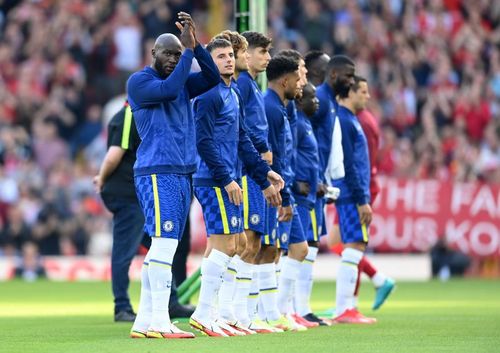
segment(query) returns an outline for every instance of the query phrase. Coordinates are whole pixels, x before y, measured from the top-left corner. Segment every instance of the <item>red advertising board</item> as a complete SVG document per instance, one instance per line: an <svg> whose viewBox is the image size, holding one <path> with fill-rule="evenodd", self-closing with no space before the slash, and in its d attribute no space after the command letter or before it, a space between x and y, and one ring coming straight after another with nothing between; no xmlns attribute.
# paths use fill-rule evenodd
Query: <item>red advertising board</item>
<svg viewBox="0 0 500 353"><path fill-rule="evenodd" d="M443 238L448 245L467 254L482 257L487 257L491 256L500 257L500 186L480 183L447 183L435 180L406 180L391 178L380 178L381 191L373 207L375 212L373 222L370 228L370 246L378 251L401 252L417 252L428 251L436 242L439 238Z"/></svg>
<svg viewBox="0 0 500 353"><path fill-rule="evenodd" d="M395 252L399 253L418 252L428 252L438 239L443 238L449 246L470 255L481 257L500 257L500 186L479 183L448 183L436 180L424 180L389 178L380 177L381 191L373 207L374 217L370 229L370 239L369 246L377 252ZM206 235L200 206L195 201L191 210L192 251L203 252L205 247ZM326 210L329 214L327 228L331 228L333 205Z"/></svg>

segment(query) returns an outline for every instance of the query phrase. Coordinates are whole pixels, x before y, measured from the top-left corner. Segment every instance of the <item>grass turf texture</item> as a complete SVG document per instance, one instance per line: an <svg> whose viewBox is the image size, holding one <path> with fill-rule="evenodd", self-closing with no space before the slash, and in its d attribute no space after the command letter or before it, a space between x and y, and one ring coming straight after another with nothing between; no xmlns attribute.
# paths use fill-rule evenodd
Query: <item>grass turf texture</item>
<svg viewBox="0 0 500 353"><path fill-rule="evenodd" d="M198 337L194 340L128 339L131 323L113 323L112 318L113 309L110 284L103 282L64 283L43 281L28 283L17 281L0 283L0 353L35 352L67 353L78 352L141 352L178 352L257 353L366 352L500 352L500 281L472 280L453 280L446 283L434 281L426 283L398 283L397 289L382 308L375 313L370 310L374 294L371 284L363 282L360 300L360 308L363 313L376 317L379 323L369 326L338 325L312 329L305 332L225 338ZM327 309L332 305L335 291L333 283L321 282L314 284L313 309L317 311ZM139 296L139 283L132 283L131 296L136 304ZM180 327L187 329L189 325L182 323Z"/></svg>

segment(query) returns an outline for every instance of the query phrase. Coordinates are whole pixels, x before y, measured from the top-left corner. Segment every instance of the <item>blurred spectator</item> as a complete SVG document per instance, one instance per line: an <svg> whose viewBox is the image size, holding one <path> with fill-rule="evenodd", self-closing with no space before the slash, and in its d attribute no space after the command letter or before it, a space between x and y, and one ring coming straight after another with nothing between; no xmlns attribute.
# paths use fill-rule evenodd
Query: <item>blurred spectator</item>
<svg viewBox="0 0 500 353"><path fill-rule="evenodd" d="M466 255L458 251L449 248L441 238L433 247L430 252L432 265L432 272L433 276L437 276L440 280L444 281L448 280L452 276L463 276L471 264L470 258Z"/></svg>

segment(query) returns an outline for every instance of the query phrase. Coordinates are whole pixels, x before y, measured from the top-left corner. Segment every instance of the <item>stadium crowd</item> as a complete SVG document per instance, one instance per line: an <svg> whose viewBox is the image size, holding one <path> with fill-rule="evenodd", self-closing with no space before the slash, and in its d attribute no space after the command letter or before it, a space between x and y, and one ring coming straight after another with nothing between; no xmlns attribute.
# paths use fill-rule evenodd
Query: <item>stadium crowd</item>
<svg viewBox="0 0 500 353"><path fill-rule="evenodd" d="M148 63L153 39L163 32L177 33L173 19L180 9L193 13L200 30L209 38L221 28L232 28L232 1L219 2L221 7L214 9L206 1L160 0L137 1L83 0L56 2L46 1L6 1L0 7L0 255L24 251L25 255L35 254L33 242L42 255L94 253L107 250L101 239L109 239L109 216L93 191L92 179L106 151L103 106L113 97L124 92L125 82L130 74ZM269 33L275 50L294 47L303 53L315 48L330 53L344 53L356 60L357 72L371 81L372 99L370 109L380 120L382 135L378 169L382 174L408 178L438 178L442 180L500 182L500 3L486 0L371 1L269 0ZM226 22L214 30L209 14L219 10L226 14Z"/></svg>

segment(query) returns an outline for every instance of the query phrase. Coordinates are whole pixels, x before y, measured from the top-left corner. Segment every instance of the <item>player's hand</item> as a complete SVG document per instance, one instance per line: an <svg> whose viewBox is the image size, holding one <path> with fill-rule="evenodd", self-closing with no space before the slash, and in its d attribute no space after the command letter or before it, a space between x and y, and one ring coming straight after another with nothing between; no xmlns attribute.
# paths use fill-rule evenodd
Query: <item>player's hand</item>
<svg viewBox="0 0 500 353"><path fill-rule="evenodd" d="M228 195L230 202L236 205L240 205L242 201L242 190L236 181L233 180L233 181L224 187Z"/></svg>
<svg viewBox="0 0 500 353"><path fill-rule="evenodd" d="M181 44L186 48L194 49L198 42L197 41L195 32L196 28L193 20L189 14L184 12L179 12L178 15L179 21L175 23L177 27L181 32L180 37Z"/></svg>
<svg viewBox="0 0 500 353"><path fill-rule="evenodd" d="M265 198L272 206L276 207L280 206L282 201L281 197L280 192L276 190L276 188L272 185L269 186L269 187L263 190L263 193Z"/></svg>
<svg viewBox="0 0 500 353"><path fill-rule="evenodd" d="M266 151L268 152L261 153L261 158L267 162L269 164L267 165L272 165L273 159L273 155L271 151Z"/></svg>
<svg viewBox="0 0 500 353"><path fill-rule="evenodd" d="M328 189L327 190L327 185L322 183L318 183L317 188L317 197L321 198L327 193Z"/></svg>
<svg viewBox="0 0 500 353"><path fill-rule="evenodd" d="M102 190L103 182L103 181L100 175L96 175L93 179L94 189L97 194L100 194Z"/></svg>
<svg viewBox="0 0 500 353"><path fill-rule="evenodd" d="M285 183L281 176L275 172L271 170L272 171L269 171L267 175L267 179L274 187L278 192L282 190L284 188L285 184Z"/></svg>
<svg viewBox="0 0 500 353"><path fill-rule="evenodd" d="M296 186L297 192L301 195L307 196L310 192L310 185L306 182L300 181L296 181Z"/></svg>
<svg viewBox="0 0 500 353"><path fill-rule="evenodd" d="M293 215L293 210L291 205L288 206L279 208L278 215L279 215L278 220L283 222L287 222L291 220Z"/></svg>
<svg viewBox="0 0 500 353"><path fill-rule="evenodd" d="M371 223L372 219L372 210L370 205L368 204L363 204L365 205L358 206L358 210L361 224L369 225Z"/></svg>

